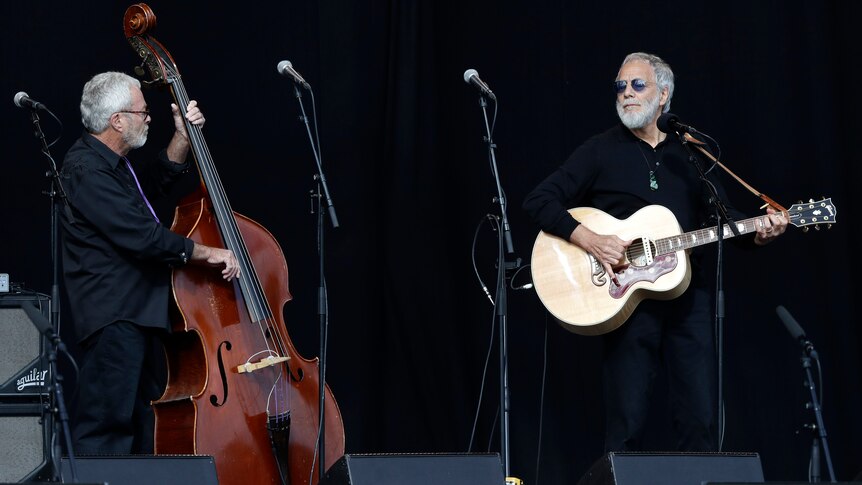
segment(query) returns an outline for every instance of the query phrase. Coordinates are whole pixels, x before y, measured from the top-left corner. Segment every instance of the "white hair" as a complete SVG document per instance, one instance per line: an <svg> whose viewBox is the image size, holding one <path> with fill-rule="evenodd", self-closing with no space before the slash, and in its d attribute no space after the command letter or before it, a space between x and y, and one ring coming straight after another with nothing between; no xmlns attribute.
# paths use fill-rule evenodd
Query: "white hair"
<svg viewBox="0 0 862 485"><path fill-rule="evenodd" d="M663 108L663 112L669 112L672 98L674 91L674 75L669 65L662 59L655 55L642 52L636 52L628 55L622 63L621 67L626 64L633 61L642 61L648 63L654 70L656 77L656 81L660 93L664 88L668 88L668 95L667 100Z"/></svg>
<svg viewBox="0 0 862 485"><path fill-rule="evenodd" d="M91 133L96 134L101 133L107 128L112 114L124 110L130 109L133 102L131 91L132 86L140 88L140 82L131 76L118 72L106 72L96 75L85 84L80 104L81 118L84 127Z"/></svg>

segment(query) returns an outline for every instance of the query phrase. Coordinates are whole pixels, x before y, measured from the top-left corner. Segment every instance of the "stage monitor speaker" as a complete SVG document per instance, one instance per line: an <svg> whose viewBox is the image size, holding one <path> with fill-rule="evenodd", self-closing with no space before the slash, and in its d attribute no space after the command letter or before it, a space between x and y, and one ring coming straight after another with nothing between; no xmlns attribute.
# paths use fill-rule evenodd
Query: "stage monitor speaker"
<svg viewBox="0 0 862 485"><path fill-rule="evenodd" d="M763 476L759 455L755 453L675 453L613 452L607 454L597 461L579 481L577 485L698 485L704 482L748 482L763 483Z"/></svg>
<svg viewBox="0 0 862 485"><path fill-rule="evenodd" d="M319 485L501 485L505 482L500 456L496 454L349 454L341 457L326 473Z"/></svg>
<svg viewBox="0 0 862 485"><path fill-rule="evenodd" d="M0 404L0 482L15 482L28 481L38 476L48 466L49 448L49 442L48 433L50 429L51 421L49 413L43 414L47 409L42 402L12 404L8 403Z"/></svg>
<svg viewBox="0 0 862 485"><path fill-rule="evenodd" d="M112 485L218 485L218 481L213 457L204 455L120 455L118 456L87 456L75 458L78 480L84 482L108 483ZM71 482L71 470L68 457L62 459L62 469L65 482Z"/></svg>
<svg viewBox="0 0 862 485"><path fill-rule="evenodd" d="M48 381L48 363L44 351L46 343L34 323L22 307L25 305L34 306L40 310L47 320L50 309L50 300L47 296L38 294L2 294L0 298L0 403L9 401L18 402L23 398L29 397L33 399L46 392Z"/></svg>

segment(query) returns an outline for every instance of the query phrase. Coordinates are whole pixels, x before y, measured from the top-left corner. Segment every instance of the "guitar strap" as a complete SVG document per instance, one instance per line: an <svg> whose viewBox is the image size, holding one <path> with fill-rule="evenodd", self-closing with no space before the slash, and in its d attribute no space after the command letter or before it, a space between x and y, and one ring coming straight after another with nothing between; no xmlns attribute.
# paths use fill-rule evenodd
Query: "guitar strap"
<svg viewBox="0 0 862 485"><path fill-rule="evenodd" d="M705 143L693 137L689 134L685 132L684 137L687 142L691 142L695 148L702 152L708 158L715 163L749 191L765 202L760 208L763 209L767 207L771 207L775 210L783 213L787 215L788 210L764 194L758 191L735 174L706 150Z"/></svg>

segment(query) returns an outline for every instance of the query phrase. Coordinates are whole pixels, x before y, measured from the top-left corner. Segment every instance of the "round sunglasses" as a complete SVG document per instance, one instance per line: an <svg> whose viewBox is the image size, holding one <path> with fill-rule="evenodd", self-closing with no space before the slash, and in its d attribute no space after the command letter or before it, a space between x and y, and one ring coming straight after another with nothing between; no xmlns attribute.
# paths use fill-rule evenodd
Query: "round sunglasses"
<svg viewBox="0 0 862 485"><path fill-rule="evenodd" d="M654 83L638 78L630 80L632 89L636 92L641 92L650 84L654 84ZM620 94L625 91L629 81L623 80L614 81L614 89L616 94Z"/></svg>

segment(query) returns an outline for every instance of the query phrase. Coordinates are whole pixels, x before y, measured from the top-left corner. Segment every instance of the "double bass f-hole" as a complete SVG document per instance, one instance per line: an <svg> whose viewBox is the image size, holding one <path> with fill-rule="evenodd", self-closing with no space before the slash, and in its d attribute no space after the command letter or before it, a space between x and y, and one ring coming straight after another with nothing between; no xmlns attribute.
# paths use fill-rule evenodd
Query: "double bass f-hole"
<svg viewBox="0 0 862 485"><path fill-rule="evenodd" d="M230 341L222 341L218 348L217 357L223 391L223 398L220 403L217 395L213 394L210 397L210 402L215 406L219 407L225 404L227 400L229 391L223 356L223 350L230 351L232 347Z"/></svg>

